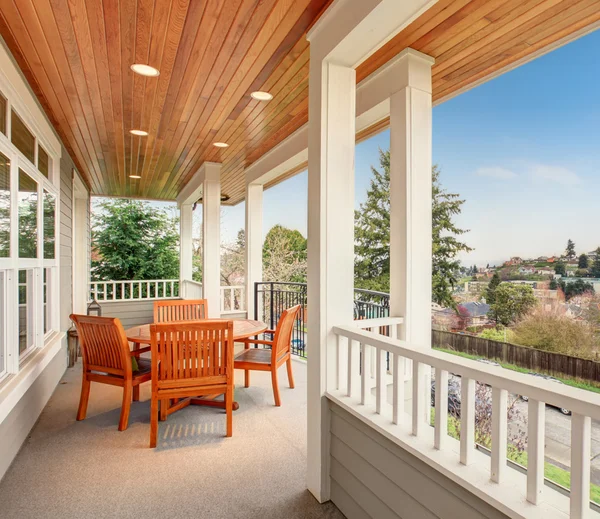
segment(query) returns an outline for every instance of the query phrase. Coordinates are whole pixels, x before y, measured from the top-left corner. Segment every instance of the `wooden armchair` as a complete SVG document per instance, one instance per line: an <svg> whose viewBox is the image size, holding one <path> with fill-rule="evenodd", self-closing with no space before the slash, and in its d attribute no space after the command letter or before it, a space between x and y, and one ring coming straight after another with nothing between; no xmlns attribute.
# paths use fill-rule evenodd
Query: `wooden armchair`
<svg viewBox="0 0 600 519"><path fill-rule="evenodd" d="M151 360L138 357L143 353L150 351L149 347L139 349L131 351L122 325L119 319L113 318L71 314L70 318L74 322L78 332L83 362L82 388L79 406L77 414L77 420L83 420L86 416L90 392L91 382L96 382L123 387L123 397L118 430L122 431L127 429L132 397L134 401L139 401L139 385L151 379ZM133 372L132 365L132 357L137 357L138 370Z"/></svg>
<svg viewBox="0 0 600 519"><path fill-rule="evenodd" d="M287 363L287 371L290 388L294 388L291 357L291 337L294 324L301 306L297 305L284 311L277 325L276 330L267 330L263 333L274 333L272 341L252 339L243 339L245 349L236 355L234 361L234 368L245 370L245 387L250 387L250 370L270 371L271 373L275 404L277 406L281 405L278 383L277 370L282 364ZM263 349L250 348L250 344L270 345L270 349Z"/></svg>
<svg viewBox="0 0 600 519"><path fill-rule="evenodd" d="M233 321L211 320L209 321L171 324L167 323L151 325L152 378L150 447L156 447L158 431L158 407L160 402L161 419L166 419L168 415L189 405L194 397L224 394L226 414L226 437L232 436L232 419L234 380L233 357Z"/></svg>
<svg viewBox="0 0 600 519"><path fill-rule="evenodd" d="M154 324L178 321L195 321L207 319L208 315L208 304L206 299L198 300L175 300L155 301L154 306Z"/></svg>

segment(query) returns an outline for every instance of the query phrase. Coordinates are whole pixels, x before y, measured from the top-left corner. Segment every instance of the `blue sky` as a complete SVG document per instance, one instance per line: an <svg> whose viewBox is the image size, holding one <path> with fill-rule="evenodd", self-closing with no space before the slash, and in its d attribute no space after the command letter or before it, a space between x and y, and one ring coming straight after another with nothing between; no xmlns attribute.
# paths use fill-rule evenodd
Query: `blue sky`
<svg viewBox="0 0 600 519"><path fill-rule="evenodd" d="M578 253L600 247L600 30L586 36L434 108L433 115L433 159L442 169L442 184L450 191L459 193L466 201L457 223L471 231L464 238L476 251L461 258L466 264L496 263L514 255L527 257L560 253L569 238L574 239ZM306 236L306 200L307 176L305 172L265 192L264 199L264 232L277 223L299 230ZM356 146L356 206L365 198L371 173L370 166L378 164L378 148L389 148L389 131ZM244 224L244 204L222 210L223 242L231 241Z"/></svg>

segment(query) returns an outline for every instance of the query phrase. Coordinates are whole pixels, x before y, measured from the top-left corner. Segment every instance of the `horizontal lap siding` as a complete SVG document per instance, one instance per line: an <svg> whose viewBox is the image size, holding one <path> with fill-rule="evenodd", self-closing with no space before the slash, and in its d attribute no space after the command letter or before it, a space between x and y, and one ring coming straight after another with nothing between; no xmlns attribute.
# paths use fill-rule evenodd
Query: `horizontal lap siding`
<svg viewBox="0 0 600 519"><path fill-rule="evenodd" d="M377 518L427 519L431 518L482 519L506 519L506 516L407 452L342 409L334 403L330 403L331 417L331 499L349 519L370 517Z"/></svg>
<svg viewBox="0 0 600 519"><path fill-rule="evenodd" d="M102 311L102 316L111 317L116 317L120 319L125 329L144 324L148 324L153 322L153 301L138 301L116 302L105 302L99 301Z"/></svg>
<svg viewBox="0 0 600 519"><path fill-rule="evenodd" d="M72 312L73 293L72 289L73 277L72 272L73 260L72 227L73 172L74 164L65 148L63 147L60 165L60 245L59 253L60 261L60 322L62 331L69 329L71 325L69 316Z"/></svg>

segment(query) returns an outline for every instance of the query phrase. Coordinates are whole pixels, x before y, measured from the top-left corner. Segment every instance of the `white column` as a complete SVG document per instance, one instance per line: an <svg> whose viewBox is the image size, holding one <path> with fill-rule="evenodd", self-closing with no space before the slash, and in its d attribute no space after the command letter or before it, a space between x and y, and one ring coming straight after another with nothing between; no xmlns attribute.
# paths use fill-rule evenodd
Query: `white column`
<svg viewBox="0 0 600 519"><path fill-rule="evenodd" d="M203 231L202 235L203 243L203 273L202 277L203 291L203 298L208 300L208 317L213 318L219 318L221 314L220 301L220 218L221 214L220 164L204 163L205 175L202 185Z"/></svg>
<svg viewBox="0 0 600 519"><path fill-rule="evenodd" d="M427 348L431 347L432 250L432 120L431 69L434 59L409 48L400 53L396 79L397 91L391 95L390 102L390 303L391 316L404 316L404 324L400 328L400 338L413 345ZM421 388L428 393L430 376L427 370ZM429 397L425 408L426 420L429 412ZM411 366L407 365L407 373L410 377Z"/></svg>
<svg viewBox="0 0 600 519"><path fill-rule="evenodd" d="M254 292L255 282L262 282L262 259L263 243L264 239L263 234L263 185L252 183L247 185L246 192L245 221L245 238L246 242L245 259L246 303L248 318L253 319L255 311L254 302Z"/></svg>
<svg viewBox="0 0 600 519"><path fill-rule="evenodd" d="M193 268L193 256L192 233L192 223L193 217L192 204L186 204L188 203L180 205L180 280L192 280Z"/></svg>
<svg viewBox="0 0 600 519"><path fill-rule="evenodd" d="M336 338L332 331L332 325L347 324L353 320L354 214L355 101L356 79L354 68L311 60L309 98L308 236L308 401L308 489L321 503L329 499L328 405L325 396L327 380L335 382L335 356Z"/></svg>

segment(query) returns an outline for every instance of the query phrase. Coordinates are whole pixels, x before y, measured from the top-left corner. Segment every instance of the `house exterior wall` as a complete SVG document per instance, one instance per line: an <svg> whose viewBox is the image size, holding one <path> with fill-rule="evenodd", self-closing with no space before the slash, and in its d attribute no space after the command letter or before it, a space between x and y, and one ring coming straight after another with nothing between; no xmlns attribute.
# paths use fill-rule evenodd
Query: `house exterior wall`
<svg viewBox="0 0 600 519"><path fill-rule="evenodd" d="M330 466L331 500L350 519L366 519L370 518L385 519L420 519L454 517L465 519L506 519L506 516L440 473L430 467L351 415L334 403L330 401L330 439L331 443Z"/></svg>

